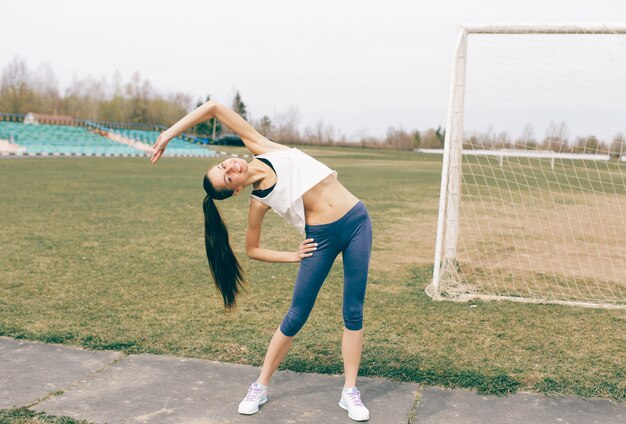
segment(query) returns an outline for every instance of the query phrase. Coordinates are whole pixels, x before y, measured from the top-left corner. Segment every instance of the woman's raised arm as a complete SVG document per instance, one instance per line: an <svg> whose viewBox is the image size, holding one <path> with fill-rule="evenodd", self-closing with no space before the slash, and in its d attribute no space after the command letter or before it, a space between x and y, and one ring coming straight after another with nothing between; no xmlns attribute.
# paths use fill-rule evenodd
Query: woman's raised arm
<svg viewBox="0 0 626 424"><path fill-rule="evenodd" d="M240 136L245 145L252 154L261 154L270 151L282 149L286 149L287 147L271 141L262 135L257 131L251 125L235 112L223 105L210 99L209 101L195 109L177 122L159 136L153 147L153 154L151 162L154 163L160 158L168 142L188 129L202 122L212 118L216 118L238 135Z"/></svg>

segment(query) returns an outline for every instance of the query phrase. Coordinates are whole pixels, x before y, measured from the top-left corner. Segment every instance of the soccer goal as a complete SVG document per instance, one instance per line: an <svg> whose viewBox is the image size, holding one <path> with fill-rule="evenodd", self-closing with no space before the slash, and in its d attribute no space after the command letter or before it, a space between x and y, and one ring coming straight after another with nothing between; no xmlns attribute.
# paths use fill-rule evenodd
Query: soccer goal
<svg viewBox="0 0 626 424"><path fill-rule="evenodd" d="M454 53L444 151L433 279L426 292L437 300L504 299L524 302L568 304L592 307L626 308L626 116L626 26L572 25L521 26L464 26L460 28Z"/></svg>

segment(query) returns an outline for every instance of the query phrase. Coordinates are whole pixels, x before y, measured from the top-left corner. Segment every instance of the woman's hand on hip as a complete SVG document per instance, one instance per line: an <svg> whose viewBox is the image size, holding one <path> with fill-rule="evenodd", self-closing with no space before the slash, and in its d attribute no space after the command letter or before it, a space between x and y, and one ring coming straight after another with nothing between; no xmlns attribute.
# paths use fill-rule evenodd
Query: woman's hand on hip
<svg viewBox="0 0 626 424"><path fill-rule="evenodd" d="M162 132L157 139L152 147L152 152L151 163L153 164L157 162L163 154L168 144L172 137L167 134L167 132Z"/></svg>
<svg viewBox="0 0 626 424"><path fill-rule="evenodd" d="M314 239L310 238L309 239L305 239L300 245L297 253L298 257L298 261L300 261L304 258L309 257L313 255L313 251L317 250L318 243L314 243Z"/></svg>

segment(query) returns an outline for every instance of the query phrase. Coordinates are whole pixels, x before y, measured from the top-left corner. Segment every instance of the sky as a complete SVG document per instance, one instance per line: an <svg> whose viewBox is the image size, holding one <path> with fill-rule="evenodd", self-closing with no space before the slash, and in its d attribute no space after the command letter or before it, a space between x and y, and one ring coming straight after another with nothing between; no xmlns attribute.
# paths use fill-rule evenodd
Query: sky
<svg viewBox="0 0 626 424"><path fill-rule="evenodd" d="M61 87L66 87L75 76L111 77L118 70L126 81L136 71L162 93L181 91L196 99L211 94L216 100L229 105L238 89L253 118L282 114L292 106L298 107L301 130L320 121L334 126L351 140L366 135L383 136L389 126L423 130L445 124L446 118L452 53L459 25L466 23L492 24L603 23L615 24L621 16L626 24L626 1L596 0L589 2L558 0L495 1L491 0L462 1L354 0L304 0L150 1L0 0L2 19L0 29L0 70L16 56L24 57L31 68L47 62L54 70ZM520 123L501 126L513 133L519 131ZM490 123L476 120L476 129L484 129ZM569 126L572 133L587 130Z"/></svg>

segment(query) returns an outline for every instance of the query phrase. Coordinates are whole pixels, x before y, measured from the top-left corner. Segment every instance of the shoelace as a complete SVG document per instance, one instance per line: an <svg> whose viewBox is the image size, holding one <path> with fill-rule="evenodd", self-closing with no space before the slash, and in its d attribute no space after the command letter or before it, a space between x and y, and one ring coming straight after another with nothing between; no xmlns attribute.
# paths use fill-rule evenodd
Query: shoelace
<svg viewBox="0 0 626 424"><path fill-rule="evenodd" d="M248 401L256 401L256 397L261 393L263 389L262 388L254 387L250 387L248 391L248 393L245 400Z"/></svg>
<svg viewBox="0 0 626 424"><path fill-rule="evenodd" d="M360 398L360 393L359 391L356 391L352 392L347 392L347 394L351 402L354 406L363 406L362 402Z"/></svg>

